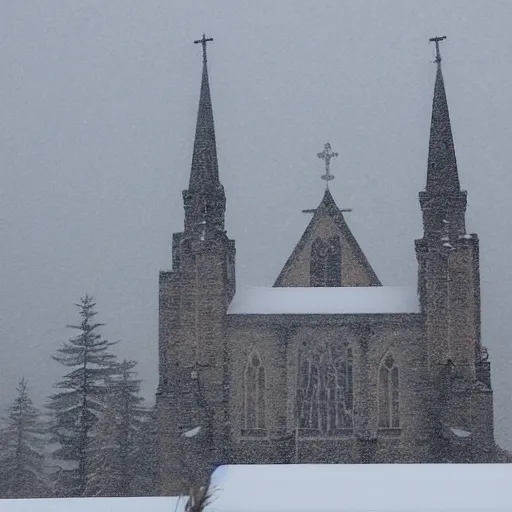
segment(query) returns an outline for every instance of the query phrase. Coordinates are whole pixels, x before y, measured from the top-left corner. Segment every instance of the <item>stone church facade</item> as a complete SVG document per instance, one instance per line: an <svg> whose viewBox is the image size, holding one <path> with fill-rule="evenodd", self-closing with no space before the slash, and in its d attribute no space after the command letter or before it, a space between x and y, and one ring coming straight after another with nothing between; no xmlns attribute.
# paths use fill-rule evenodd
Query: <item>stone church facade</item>
<svg viewBox="0 0 512 512"><path fill-rule="evenodd" d="M159 273L159 385L157 393L161 490L164 495L183 491L193 482L204 480L215 466L227 463L348 463L483 462L500 460L504 456L493 440L493 397L487 353L480 340L479 244L477 235L466 233L465 218L467 195L460 185L439 53L435 81L425 190L418 195L424 223L422 237L415 241L418 269L417 287L382 286L328 189L273 286L235 291L235 245L224 229L226 199L219 175L204 37L203 72L189 186L183 193L185 214L184 231L172 235L172 270Z"/></svg>

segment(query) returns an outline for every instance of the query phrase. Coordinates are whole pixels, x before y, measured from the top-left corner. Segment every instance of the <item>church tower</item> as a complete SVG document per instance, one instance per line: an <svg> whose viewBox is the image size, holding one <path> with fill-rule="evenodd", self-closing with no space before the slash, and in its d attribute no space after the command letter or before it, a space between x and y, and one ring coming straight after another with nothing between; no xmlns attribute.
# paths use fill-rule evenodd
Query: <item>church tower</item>
<svg viewBox="0 0 512 512"><path fill-rule="evenodd" d="M225 330L226 312L235 290L235 243L227 237L224 227L226 199L219 175L212 106L207 65L206 43L213 40L204 37L198 41L203 47L203 65L200 95L189 185L183 193L185 216L184 231L173 235L172 246L172 271L159 273L159 383L157 398L161 493L165 495L180 493L207 478L214 465L226 460L227 388L227 352Z"/></svg>
<svg viewBox="0 0 512 512"><path fill-rule="evenodd" d="M467 192L461 190L438 45L445 37L430 39L436 46L436 72L430 133L426 189L418 194L423 217L423 238L415 242L418 265L418 285L422 313L424 317L428 367L432 384L431 408L434 436L433 459L439 461L441 452L444 459L456 462L485 457L484 452L493 446L493 425L492 394L489 363L480 338L480 288L478 235L466 233L465 218ZM470 453L469 445L461 443L463 438L473 447L478 446L479 456Z"/></svg>

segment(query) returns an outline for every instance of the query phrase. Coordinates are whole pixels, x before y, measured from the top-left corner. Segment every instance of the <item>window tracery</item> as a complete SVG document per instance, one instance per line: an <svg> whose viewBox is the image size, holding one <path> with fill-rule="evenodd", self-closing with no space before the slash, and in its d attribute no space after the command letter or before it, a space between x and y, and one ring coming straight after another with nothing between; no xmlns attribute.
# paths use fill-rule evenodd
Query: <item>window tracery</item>
<svg viewBox="0 0 512 512"><path fill-rule="evenodd" d="M260 356L256 351L252 351L247 362L244 373L244 427L247 430L266 429L266 424L265 370L262 364Z"/></svg>
<svg viewBox="0 0 512 512"><path fill-rule="evenodd" d="M378 428L400 428L399 405L399 371L393 357L390 353L384 360L379 369L379 405Z"/></svg>
<svg viewBox="0 0 512 512"><path fill-rule="evenodd" d="M310 343L304 345L299 354L297 398L297 418L298 428L304 433L324 435L332 435L353 427L353 359L352 350L345 345L330 343Z"/></svg>

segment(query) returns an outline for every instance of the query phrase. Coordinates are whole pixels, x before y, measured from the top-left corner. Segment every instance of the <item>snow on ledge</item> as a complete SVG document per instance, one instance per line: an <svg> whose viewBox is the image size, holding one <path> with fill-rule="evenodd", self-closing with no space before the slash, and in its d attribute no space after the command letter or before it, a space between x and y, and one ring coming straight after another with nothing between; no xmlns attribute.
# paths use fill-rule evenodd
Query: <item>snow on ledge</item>
<svg viewBox="0 0 512 512"><path fill-rule="evenodd" d="M464 429L455 427L451 427L450 429L451 431L456 437L461 438L467 438L471 436L471 432L468 431Z"/></svg>
<svg viewBox="0 0 512 512"><path fill-rule="evenodd" d="M228 310L228 314L237 315L317 314L393 314L420 313L419 301L415 287L387 286L373 286L371 287L253 287L237 291Z"/></svg>

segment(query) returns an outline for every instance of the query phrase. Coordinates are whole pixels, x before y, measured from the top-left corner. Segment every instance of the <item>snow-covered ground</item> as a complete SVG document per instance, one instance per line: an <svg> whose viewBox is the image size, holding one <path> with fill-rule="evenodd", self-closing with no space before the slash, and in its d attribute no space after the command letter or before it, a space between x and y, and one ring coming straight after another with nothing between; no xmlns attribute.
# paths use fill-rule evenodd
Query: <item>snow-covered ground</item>
<svg viewBox="0 0 512 512"><path fill-rule="evenodd" d="M163 497L146 497L142 498L72 498L50 499L0 500L0 512L183 512L187 498Z"/></svg>
<svg viewBox="0 0 512 512"><path fill-rule="evenodd" d="M250 465L224 466L217 469L213 476L214 498L208 510L212 512L364 512L512 512L512 464L450 464L336 465L328 465Z"/></svg>
<svg viewBox="0 0 512 512"><path fill-rule="evenodd" d="M213 498L205 512L512 512L512 464L420 465L348 465L243 465L218 467L212 478ZM186 498L161 497L157 498L100 498L21 500L0 500L0 512L183 512Z"/></svg>

